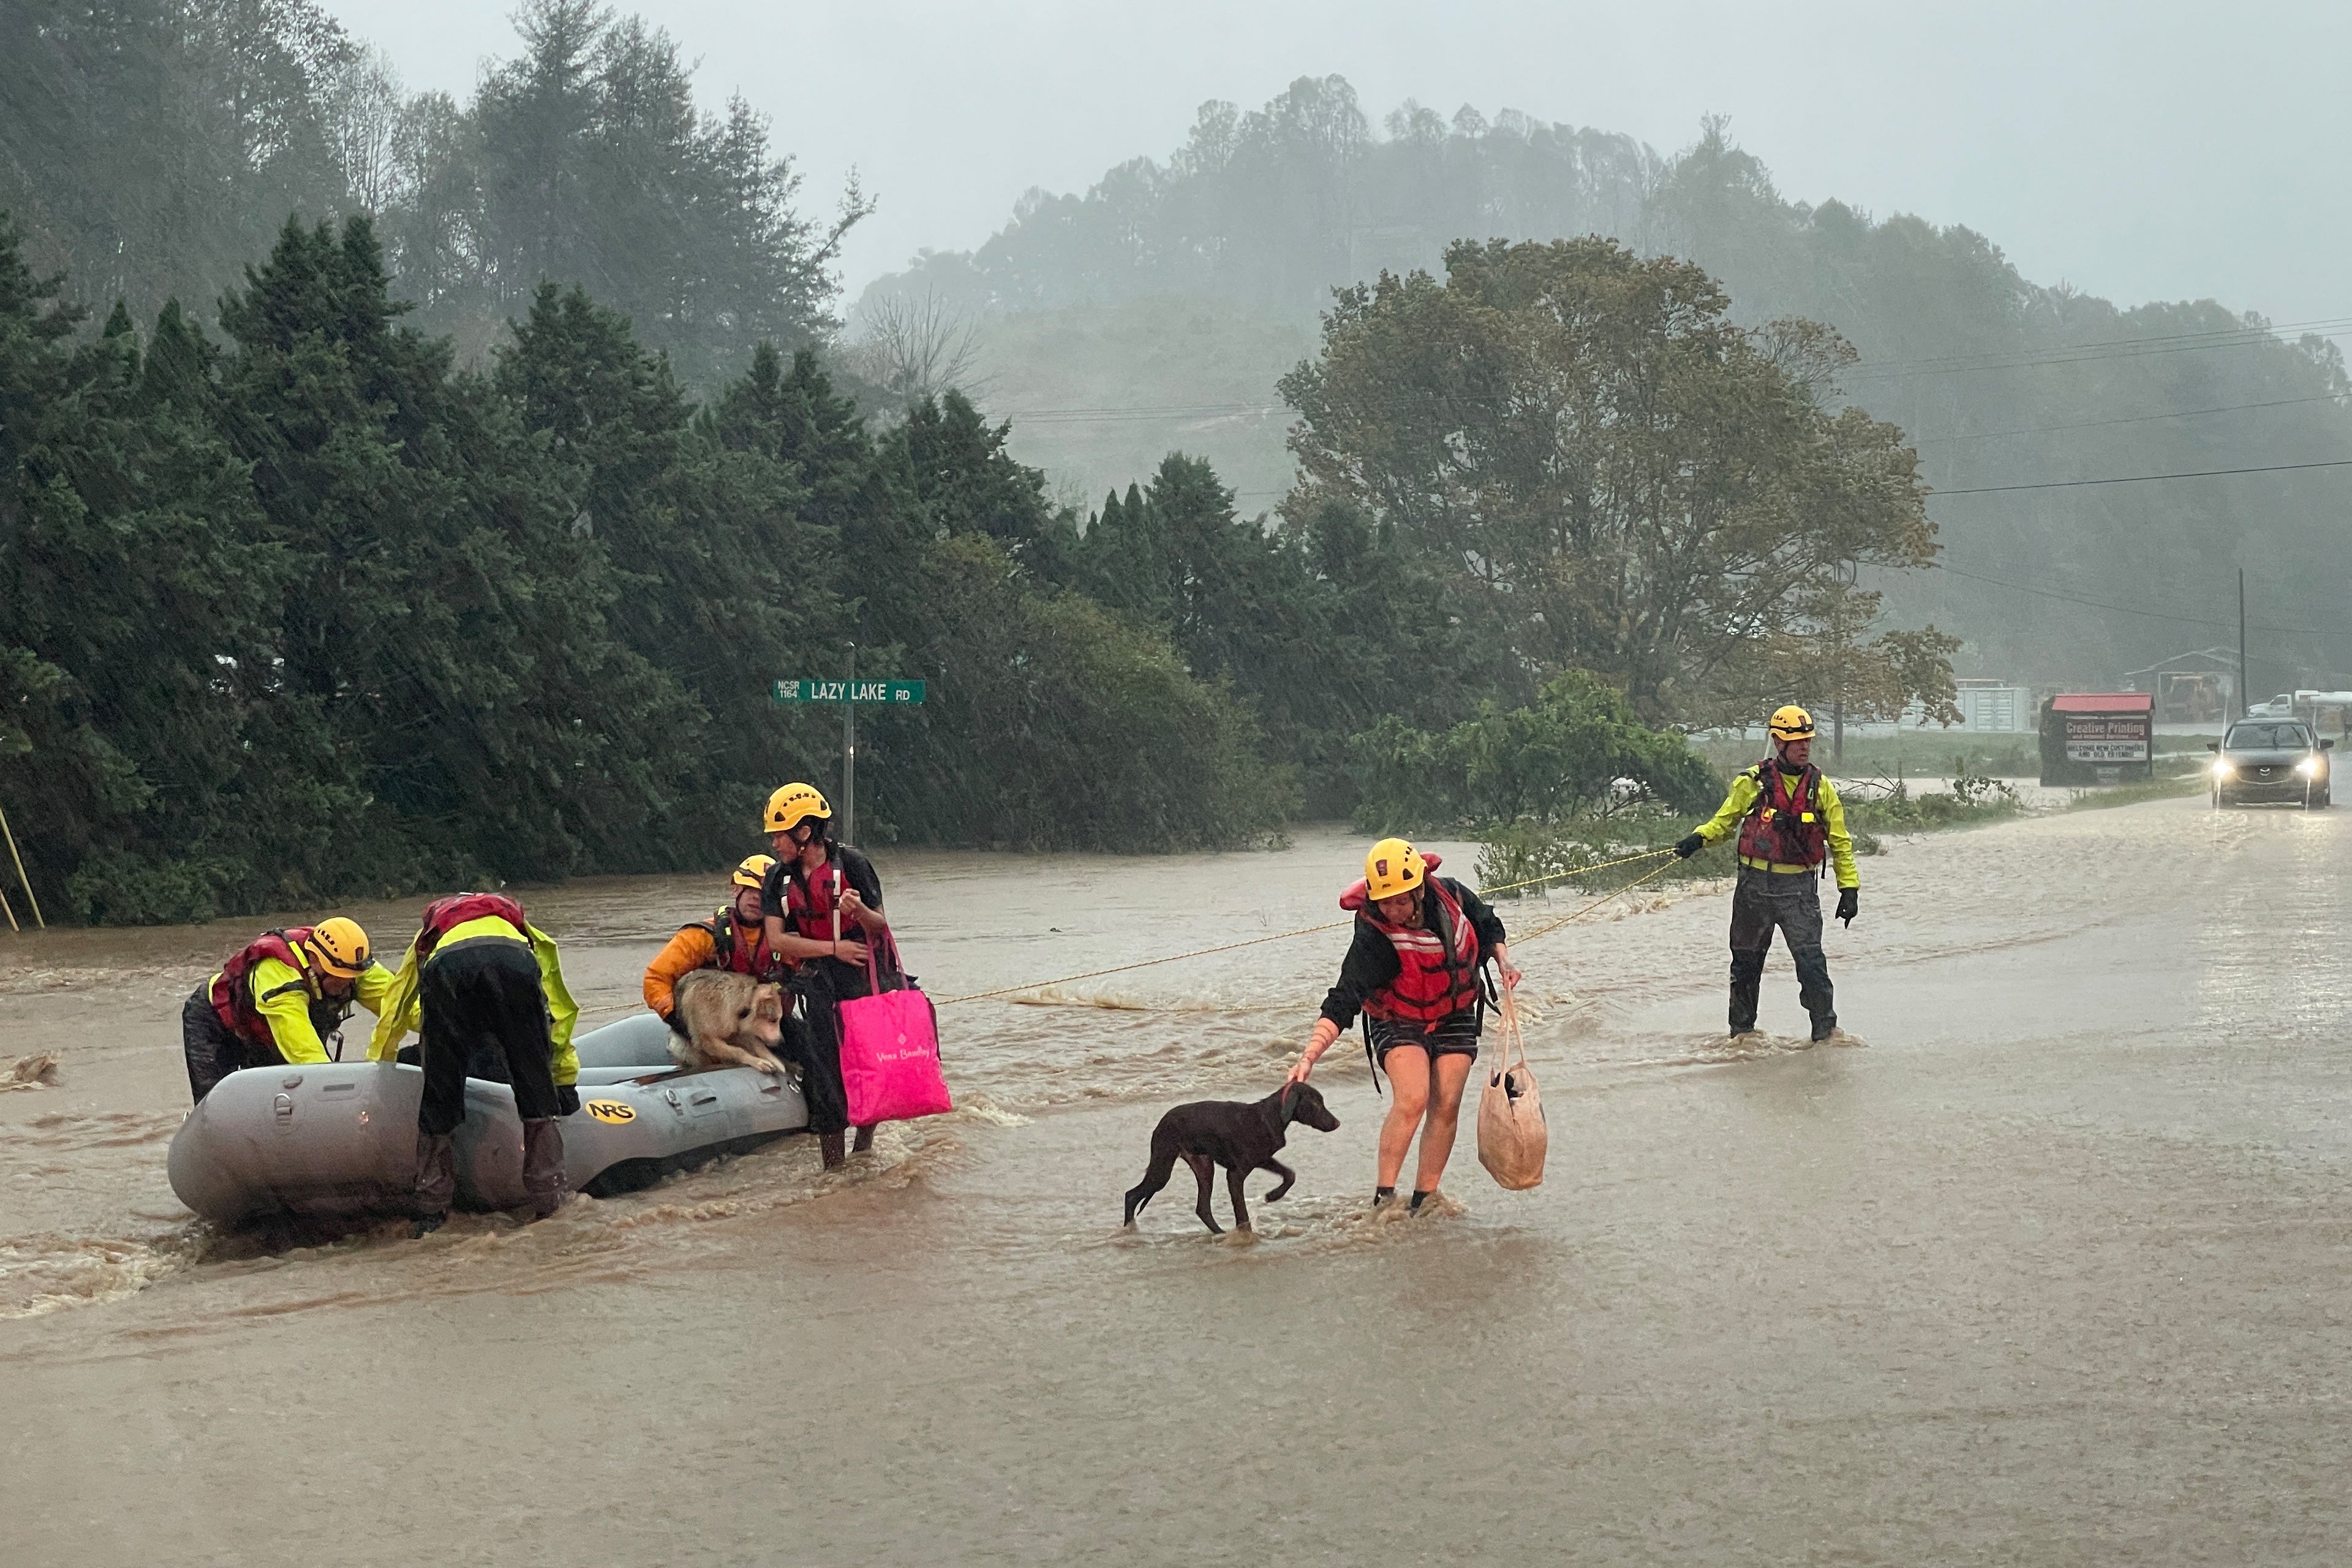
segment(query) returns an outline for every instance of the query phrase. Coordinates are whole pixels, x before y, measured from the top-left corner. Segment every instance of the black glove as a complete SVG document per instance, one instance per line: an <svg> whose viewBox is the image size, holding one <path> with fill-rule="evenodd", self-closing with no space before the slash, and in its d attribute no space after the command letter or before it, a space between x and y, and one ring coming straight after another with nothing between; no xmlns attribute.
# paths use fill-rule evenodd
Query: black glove
<svg viewBox="0 0 2352 1568"><path fill-rule="evenodd" d="M1858 889L1850 887L1841 889L1834 917L1850 927L1858 911Z"/></svg>
<svg viewBox="0 0 2352 1568"><path fill-rule="evenodd" d="M1679 858L1687 859L1705 847L1705 840L1699 833L1693 832L1680 840L1673 847L1675 855Z"/></svg>
<svg viewBox="0 0 2352 1568"><path fill-rule="evenodd" d="M576 1086L558 1086L557 1100L559 1115L567 1116L578 1113L582 1107L582 1100Z"/></svg>

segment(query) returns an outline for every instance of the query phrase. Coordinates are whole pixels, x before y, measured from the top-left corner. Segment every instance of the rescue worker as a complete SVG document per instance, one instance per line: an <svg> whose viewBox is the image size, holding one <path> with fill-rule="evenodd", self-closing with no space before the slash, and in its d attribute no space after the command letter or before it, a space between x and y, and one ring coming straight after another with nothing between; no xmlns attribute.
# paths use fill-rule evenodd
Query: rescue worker
<svg viewBox="0 0 2352 1568"><path fill-rule="evenodd" d="M776 860L766 855L755 855L743 859L730 875L730 902L706 920L683 925L645 970L642 991L648 1008L676 1028L673 1013L675 985L685 974L702 968L730 970L763 982L782 979L789 966L769 944L761 908L765 881Z"/></svg>
<svg viewBox="0 0 2352 1568"><path fill-rule="evenodd" d="M826 1170L843 1165L849 1111L840 1063L840 1002L870 994L868 940L887 934L879 876L861 851L832 840L829 805L820 792L805 783L792 783L772 793L762 819L778 859L766 879L761 905L770 948L797 966L793 981L803 1010L801 1048L803 1089ZM871 1149L873 1127L858 1127L853 1152Z"/></svg>
<svg viewBox="0 0 2352 1568"><path fill-rule="evenodd" d="M454 1132L464 1120L468 1057L478 1047L488 1047L501 1058L522 1125L522 1183L537 1217L551 1215L566 1197L563 1142L556 1118L579 1110L578 1061L571 1042L578 1009L566 988L554 941L530 924L522 906L500 894L476 893L444 898L428 905L396 976L369 1051L373 1060L394 1060L402 1037L414 1027L421 1036L424 1086L419 1112L415 1177L416 1234L422 1236L445 1223L456 1195Z"/></svg>
<svg viewBox="0 0 2352 1568"><path fill-rule="evenodd" d="M393 976L372 959L368 937L356 921L335 916L312 926L268 931L227 960L221 970L194 990L183 1008L184 1051L194 1101L201 1102L220 1079L243 1068L328 1062L330 1056L325 1041L341 1026L355 1002L379 1015Z"/></svg>
<svg viewBox="0 0 2352 1568"><path fill-rule="evenodd" d="M1516 988L1522 975L1508 959L1505 924L1472 888L1434 873L1441 858L1423 855L1401 837L1376 842L1366 858L1365 877L1342 892L1340 906L1355 913L1353 934L1337 983L1328 992L1306 1048L1286 1081L1305 1082L1316 1063L1360 1012L1376 1088L1384 1068L1393 1093L1379 1138L1375 1208L1391 1203L1416 1126L1421 1131L1417 1173L1410 1207L1418 1212L1438 1185L1455 1139L1462 1098L1476 1053L1489 990L1481 976L1484 964L1493 962L1506 988Z"/></svg>
<svg viewBox="0 0 2352 1568"><path fill-rule="evenodd" d="M1809 763L1815 724L1806 709L1787 704L1769 718L1772 755L1738 773L1715 817L1674 846L1683 859L1738 831L1738 870L1731 916L1729 1029L1733 1038L1755 1032L1762 971L1776 926L1786 939L1799 979L1801 999L1811 1018L1812 1041L1828 1040L1838 1031L1832 988L1822 944L1823 924L1817 886L1825 859L1832 863L1840 892L1835 916L1849 926L1858 911L1858 875L1842 803L1832 782Z"/></svg>

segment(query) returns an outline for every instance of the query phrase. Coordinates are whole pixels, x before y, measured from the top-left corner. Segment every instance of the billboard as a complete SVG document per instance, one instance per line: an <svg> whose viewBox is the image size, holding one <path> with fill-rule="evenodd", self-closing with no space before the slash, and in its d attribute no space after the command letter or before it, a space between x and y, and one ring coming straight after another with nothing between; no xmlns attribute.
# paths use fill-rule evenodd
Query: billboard
<svg viewBox="0 0 2352 1568"><path fill-rule="evenodd" d="M2042 784L2053 785L2100 785L2153 777L2155 697L2148 693L2063 693L2049 700L2042 708L2041 728Z"/></svg>
<svg viewBox="0 0 2352 1568"><path fill-rule="evenodd" d="M2055 716L2062 721L2064 755L2069 762L2094 763L2146 763L2151 757L2151 727L2148 714L2104 714L2062 713Z"/></svg>

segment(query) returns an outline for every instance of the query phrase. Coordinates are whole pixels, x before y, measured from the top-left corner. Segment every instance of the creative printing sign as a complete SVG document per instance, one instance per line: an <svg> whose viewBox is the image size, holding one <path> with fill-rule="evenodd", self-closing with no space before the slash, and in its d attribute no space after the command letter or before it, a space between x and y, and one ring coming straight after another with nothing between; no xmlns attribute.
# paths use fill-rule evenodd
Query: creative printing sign
<svg viewBox="0 0 2352 1568"><path fill-rule="evenodd" d="M2150 757L2150 720L2147 714L2099 714L2063 713L2065 757L2069 762L2096 763L2147 763Z"/></svg>

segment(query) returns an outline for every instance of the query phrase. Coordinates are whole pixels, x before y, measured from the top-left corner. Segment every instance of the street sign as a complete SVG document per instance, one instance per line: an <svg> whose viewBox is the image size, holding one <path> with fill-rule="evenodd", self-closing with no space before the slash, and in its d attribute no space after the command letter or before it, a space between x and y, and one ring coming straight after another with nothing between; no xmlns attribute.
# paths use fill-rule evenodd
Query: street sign
<svg viewBox="0 0 2352 1568"><path fill-rule="evenodd" d="M856 645L848 645L847 667L853 678L838 680L804 678L772 681L772 698L776 703L830 703L843 706L844 727L841 826L845 838L854 838L856 816L856 708L862 705L921 705L926 698L925 680L881 679L860 680L854 678Z"/></svg>
<svg viewBox="0 0 2352 1568"><path fill-rule="evenodd" d="M791 679L778 679L772 684L772 699L779 703L813 702L894 705L924 703L926 696L925 680L827 680L811 678Z"/></svg>

